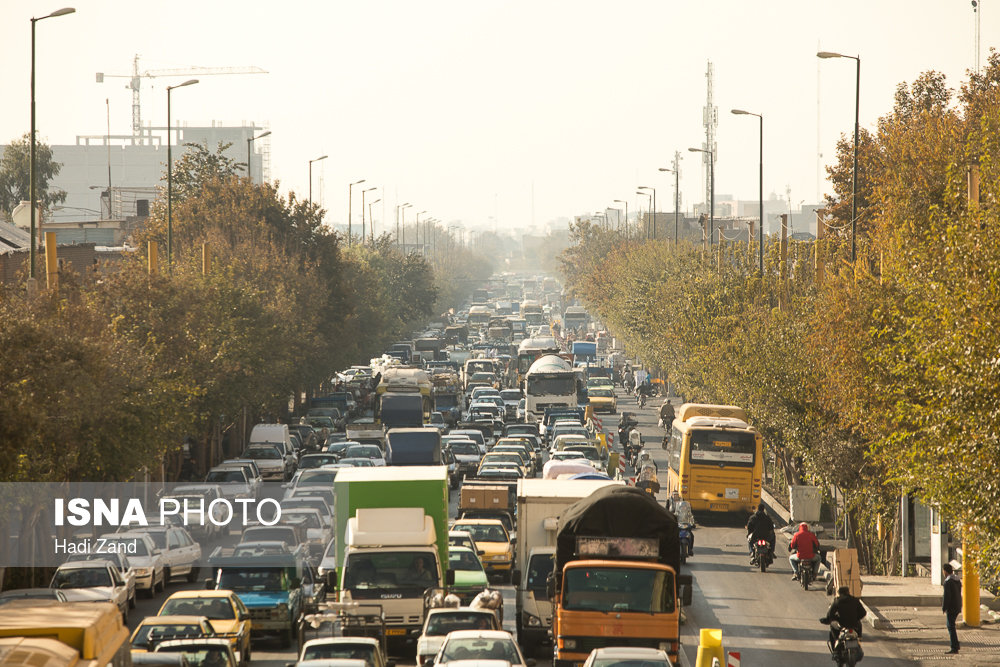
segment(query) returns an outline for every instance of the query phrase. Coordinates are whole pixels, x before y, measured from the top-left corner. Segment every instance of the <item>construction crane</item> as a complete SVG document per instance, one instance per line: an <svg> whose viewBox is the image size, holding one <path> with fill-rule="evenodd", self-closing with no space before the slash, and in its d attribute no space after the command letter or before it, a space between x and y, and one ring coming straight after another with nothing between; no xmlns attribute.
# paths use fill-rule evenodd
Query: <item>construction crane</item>
<svg viewBox="0 0 1000 667"><path fill-rule="evenodd" d="M125 87L132 90L132 128L134 138L141 144L141 127L140 82L143 77L150 78L180 76L197 76L243 74L267 74L267 71L255 66L233 67L200 67L196 66L185 68L139 71L139 54L134 56L132 73L127 75L117 74L96 73L96 83L102 83L105 78L126 78L130 81Z"/></svg>

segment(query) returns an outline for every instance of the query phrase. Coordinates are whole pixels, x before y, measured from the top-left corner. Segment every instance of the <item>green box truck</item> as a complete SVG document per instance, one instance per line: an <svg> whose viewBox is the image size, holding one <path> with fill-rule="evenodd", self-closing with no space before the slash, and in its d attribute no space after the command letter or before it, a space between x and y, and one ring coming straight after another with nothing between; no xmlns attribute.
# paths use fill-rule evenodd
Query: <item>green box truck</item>
<svg viewBox="0 0 1000 667"><path fill-rule="evenodd" d="M338 576L342 601L374 602L382 605L385 613L387 639L397 646L400 642L415 643L422 630L424 593L426 589L440 587L446 582L448 562L448 473L446 466L390 466L382 468L349 468L341 470L334 481Z"/></svg>

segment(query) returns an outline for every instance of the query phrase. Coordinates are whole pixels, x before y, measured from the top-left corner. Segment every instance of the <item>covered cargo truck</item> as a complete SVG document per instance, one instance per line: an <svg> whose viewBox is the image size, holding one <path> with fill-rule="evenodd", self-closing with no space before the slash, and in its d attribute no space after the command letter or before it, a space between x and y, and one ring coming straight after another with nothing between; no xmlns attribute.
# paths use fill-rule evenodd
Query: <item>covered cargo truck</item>
<svg viewBox="0 0 1000 667"><path fill-rule="evenodd" d="M642 490L626 486L606 486L568 507L558 521L555 561L551 588L554 610L553 626L554 652L553 667L571 667L584 661L593 649L609 646L649 647L666 651L673 663L677 663L679 652L679 609L677 578L680 564L678 525L673 515Z"/></svg>
<svg viewBox="0 0 1000 667"><path fill-rule="evenodd" d="M530 653L547 640L552 623L552 603L547 593L546 580L553 570L558 519L570 506L599 489L612 484L623 484L609 480L520 479L517 483L517 511L519 530L515 553L515 572L513 579L517 589L517 610L518 636L525 651Z"/></svg>
<svg viewBox="0 0 1000 667"><path fill-rule="evenodd" d="M337 551L337 564L342 600L382 604L385 614L387 639L394 645L415 644L423 625L424 591L429 588L441 587L446 580L448 561L448 487L447 468L443 466L346 468L340 471L334 483ZM416 560L422 560L422 567L417 567Z"/></svg>

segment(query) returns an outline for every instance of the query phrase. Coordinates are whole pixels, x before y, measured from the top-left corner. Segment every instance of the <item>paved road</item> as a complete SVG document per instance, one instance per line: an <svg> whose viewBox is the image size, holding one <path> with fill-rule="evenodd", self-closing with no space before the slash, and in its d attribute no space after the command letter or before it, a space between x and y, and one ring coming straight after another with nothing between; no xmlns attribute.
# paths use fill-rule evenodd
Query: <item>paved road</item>
<svg viewBox="0 0 1000 667"><path fill-rule="evenodd" d="M741 666L793 667L832 664L825 643L828 629L817 621L826 613L831 600L823 590L803 591L798 583L791 580L791 565L781 557L764 575L749 567L743 524L746 517L731 519L699 517L699 525L695 534L695 556L687 562L694 579L693 604L687 608L687 621L682 628L682 649L691 665L695 665L700 628L721 628L725 650L741 652ZM666 470L666 458L660 445L665 431L657 425L657 412L663 399L651 399L642 410L619 389L619 408L637 413L643 439L659 469ZM879 633L866 629L863 645L865 652L864 665L871 667L889 667L914 664L901 658L892 647L878 641ZM605 419L606 430L618 422ZM783 553L784 547L779 537L778 554ZM662 491L658 496L662 503L667 498Z"/></svg>

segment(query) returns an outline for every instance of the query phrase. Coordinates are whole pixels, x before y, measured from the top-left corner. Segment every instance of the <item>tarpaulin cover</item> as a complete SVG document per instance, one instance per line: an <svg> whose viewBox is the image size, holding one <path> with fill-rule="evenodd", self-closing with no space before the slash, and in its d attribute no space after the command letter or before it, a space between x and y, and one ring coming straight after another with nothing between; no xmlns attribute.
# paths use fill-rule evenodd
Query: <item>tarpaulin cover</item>
<svg viewBox="0 0 1000 667"><path fill-rule="evenodd" d="M557 552L554 567L557 578L567 563L575 558L576 537L621 537L654 538L659 542L659 563L673 567L679 573L680 561L678 525L673 515L657 503L651 495L634 487L613 485L601 488L567 508L559 519L556 541Z"/></svg>

